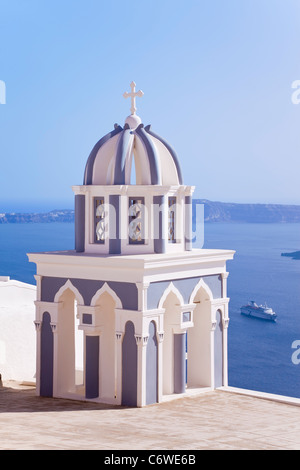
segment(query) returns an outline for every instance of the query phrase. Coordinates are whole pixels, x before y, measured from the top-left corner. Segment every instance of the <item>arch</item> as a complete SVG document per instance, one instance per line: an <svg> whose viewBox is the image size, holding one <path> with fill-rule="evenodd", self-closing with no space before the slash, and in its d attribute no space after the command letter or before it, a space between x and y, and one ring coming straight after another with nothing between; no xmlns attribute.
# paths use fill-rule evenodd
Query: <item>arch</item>
<svg viewBox="0 0 300 470"><path fill-rule="evenodd" d="M165 290L160 299L158 306L159 309L163 308L163 305L168 296L171 292L175 294L175 295L178 299L180 303L180 305L184 305L185 303L183 297L178 289L174 286L173 282L170 282L170 283L166 289Z"/></svg>
<svg viewBox="0 0 300 470"><path fill-rule="evenodd" d="M69 278L64 285L59 289L55 295L54 300L54 302L59 302L60 297L64 294L64 292L68 289L72 291L75 297L78 304L80 305L84 305L84 300L78 289L74 286L70 280Z"/></svg>
<svg viewBox="0 0 300 470"><path fill-rule="evenodd" d="M137 346L135 336L135 328L133 322L127 320L125 327L125 332L122 343L122 405L131 406L137 406Z"/></svg>
<svg viewBox="0 0 300 470"><path fill-rule="evenodd" d="M95 293L91 301L91 306L95 306L97 303L97 302L101 296L104 292L108 293L113 299L115 302L115 308L119 308L121 309L123 308L122 303L120 299L115 292L107 283L106 281L101 288Z"/></svg>
<svg viewBox="0 0 300 470"><path fill-rule="evenodd" d="M216 323L218 321L218 317L217 315L219 312L222 323L222 327L224 327L225 317L225 312L224 305L216 305L218 306L214 306L214 310L212 316L212 323Z"/></svg>
<svg viewBox="0 0 300 470"><path fill-rule="evenodd" d="M207 284L206 284L202 278L201 278L199 282L197 283L190 296L189 301L190 304L194 303L194 300L200 288L203 288L206 292L209 298L208 300L213 300L213 294L211 290Z"/></svg>

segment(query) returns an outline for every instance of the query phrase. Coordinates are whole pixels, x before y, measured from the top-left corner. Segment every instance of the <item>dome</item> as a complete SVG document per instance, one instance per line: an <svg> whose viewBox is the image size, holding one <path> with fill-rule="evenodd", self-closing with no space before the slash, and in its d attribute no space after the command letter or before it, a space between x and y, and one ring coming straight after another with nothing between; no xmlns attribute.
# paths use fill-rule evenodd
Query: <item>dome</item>
<svg viewBox="0 0 300 470"><path fill-rule="evenodd" d="M84 179L84 185L127 185L131 184L131 170L134 158L136 177L135 184L140 185L183 185L180 166L175 152L169 144L162 138L153 132L150 125L144 127L139 116L132 114L126 118L124 127L115 124L114 129L99 140L95 145L90 154L86 165Z"/></svg>

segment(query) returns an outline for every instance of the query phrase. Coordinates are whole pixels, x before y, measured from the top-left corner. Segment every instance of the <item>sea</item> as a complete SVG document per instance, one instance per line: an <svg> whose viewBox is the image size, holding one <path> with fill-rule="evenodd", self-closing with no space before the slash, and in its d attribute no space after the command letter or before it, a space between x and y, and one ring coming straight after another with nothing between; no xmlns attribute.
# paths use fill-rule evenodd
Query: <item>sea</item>
<svg viewBox="0 0 300 470"><path fill-rule="evenodd" d="M300 366L295 359L295 342L300 341L300 261L281 256L281 252L291 252L300 250L300 224L208 223L204 227L204 248L215 248L235 250L234 260L227 262L228 280L229 314L230 320L228 334L229 386L300 398ZM0 275L35 285L35 265L28 261L27 253L45 251L74 249L74 223L33 223L29 224L0 224ZM241 315L240 307L252 299L258 304L268 304L277 314L277 322L269 322ZM200 238L195 247L201 243Z"/></svg>

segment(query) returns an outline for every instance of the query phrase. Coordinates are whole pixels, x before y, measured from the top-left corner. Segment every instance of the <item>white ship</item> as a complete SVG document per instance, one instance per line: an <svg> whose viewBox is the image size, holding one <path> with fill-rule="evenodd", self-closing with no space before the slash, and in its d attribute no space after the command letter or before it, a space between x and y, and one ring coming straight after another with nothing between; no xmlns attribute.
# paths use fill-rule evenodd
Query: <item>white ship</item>
<svg viewBox="0 0 300 470"><path fill-rule="evenodd" d="M272 309L266 305L262 305L258 306L254 301L249 301L251 302L247 305L241 307L241 314L251 317L253 317L271 321L276 321L277 315Z"/></svg>

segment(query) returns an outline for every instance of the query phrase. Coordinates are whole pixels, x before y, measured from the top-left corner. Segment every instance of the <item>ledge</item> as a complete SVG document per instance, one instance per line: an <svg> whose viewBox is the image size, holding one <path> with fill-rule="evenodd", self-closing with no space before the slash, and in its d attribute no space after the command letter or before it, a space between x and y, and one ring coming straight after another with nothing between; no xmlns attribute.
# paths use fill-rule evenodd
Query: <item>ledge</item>
<svg viewBox="0 0 300 470"><path fill-rule="evenodd" d="M244 389L229 386L225 386L217 389L218 390L226 392L235 393L241 395L250 396L267 400L288 404L296 406L300 406L300 398L290 397L282 395L274 394L252 390Z"/></svg>

